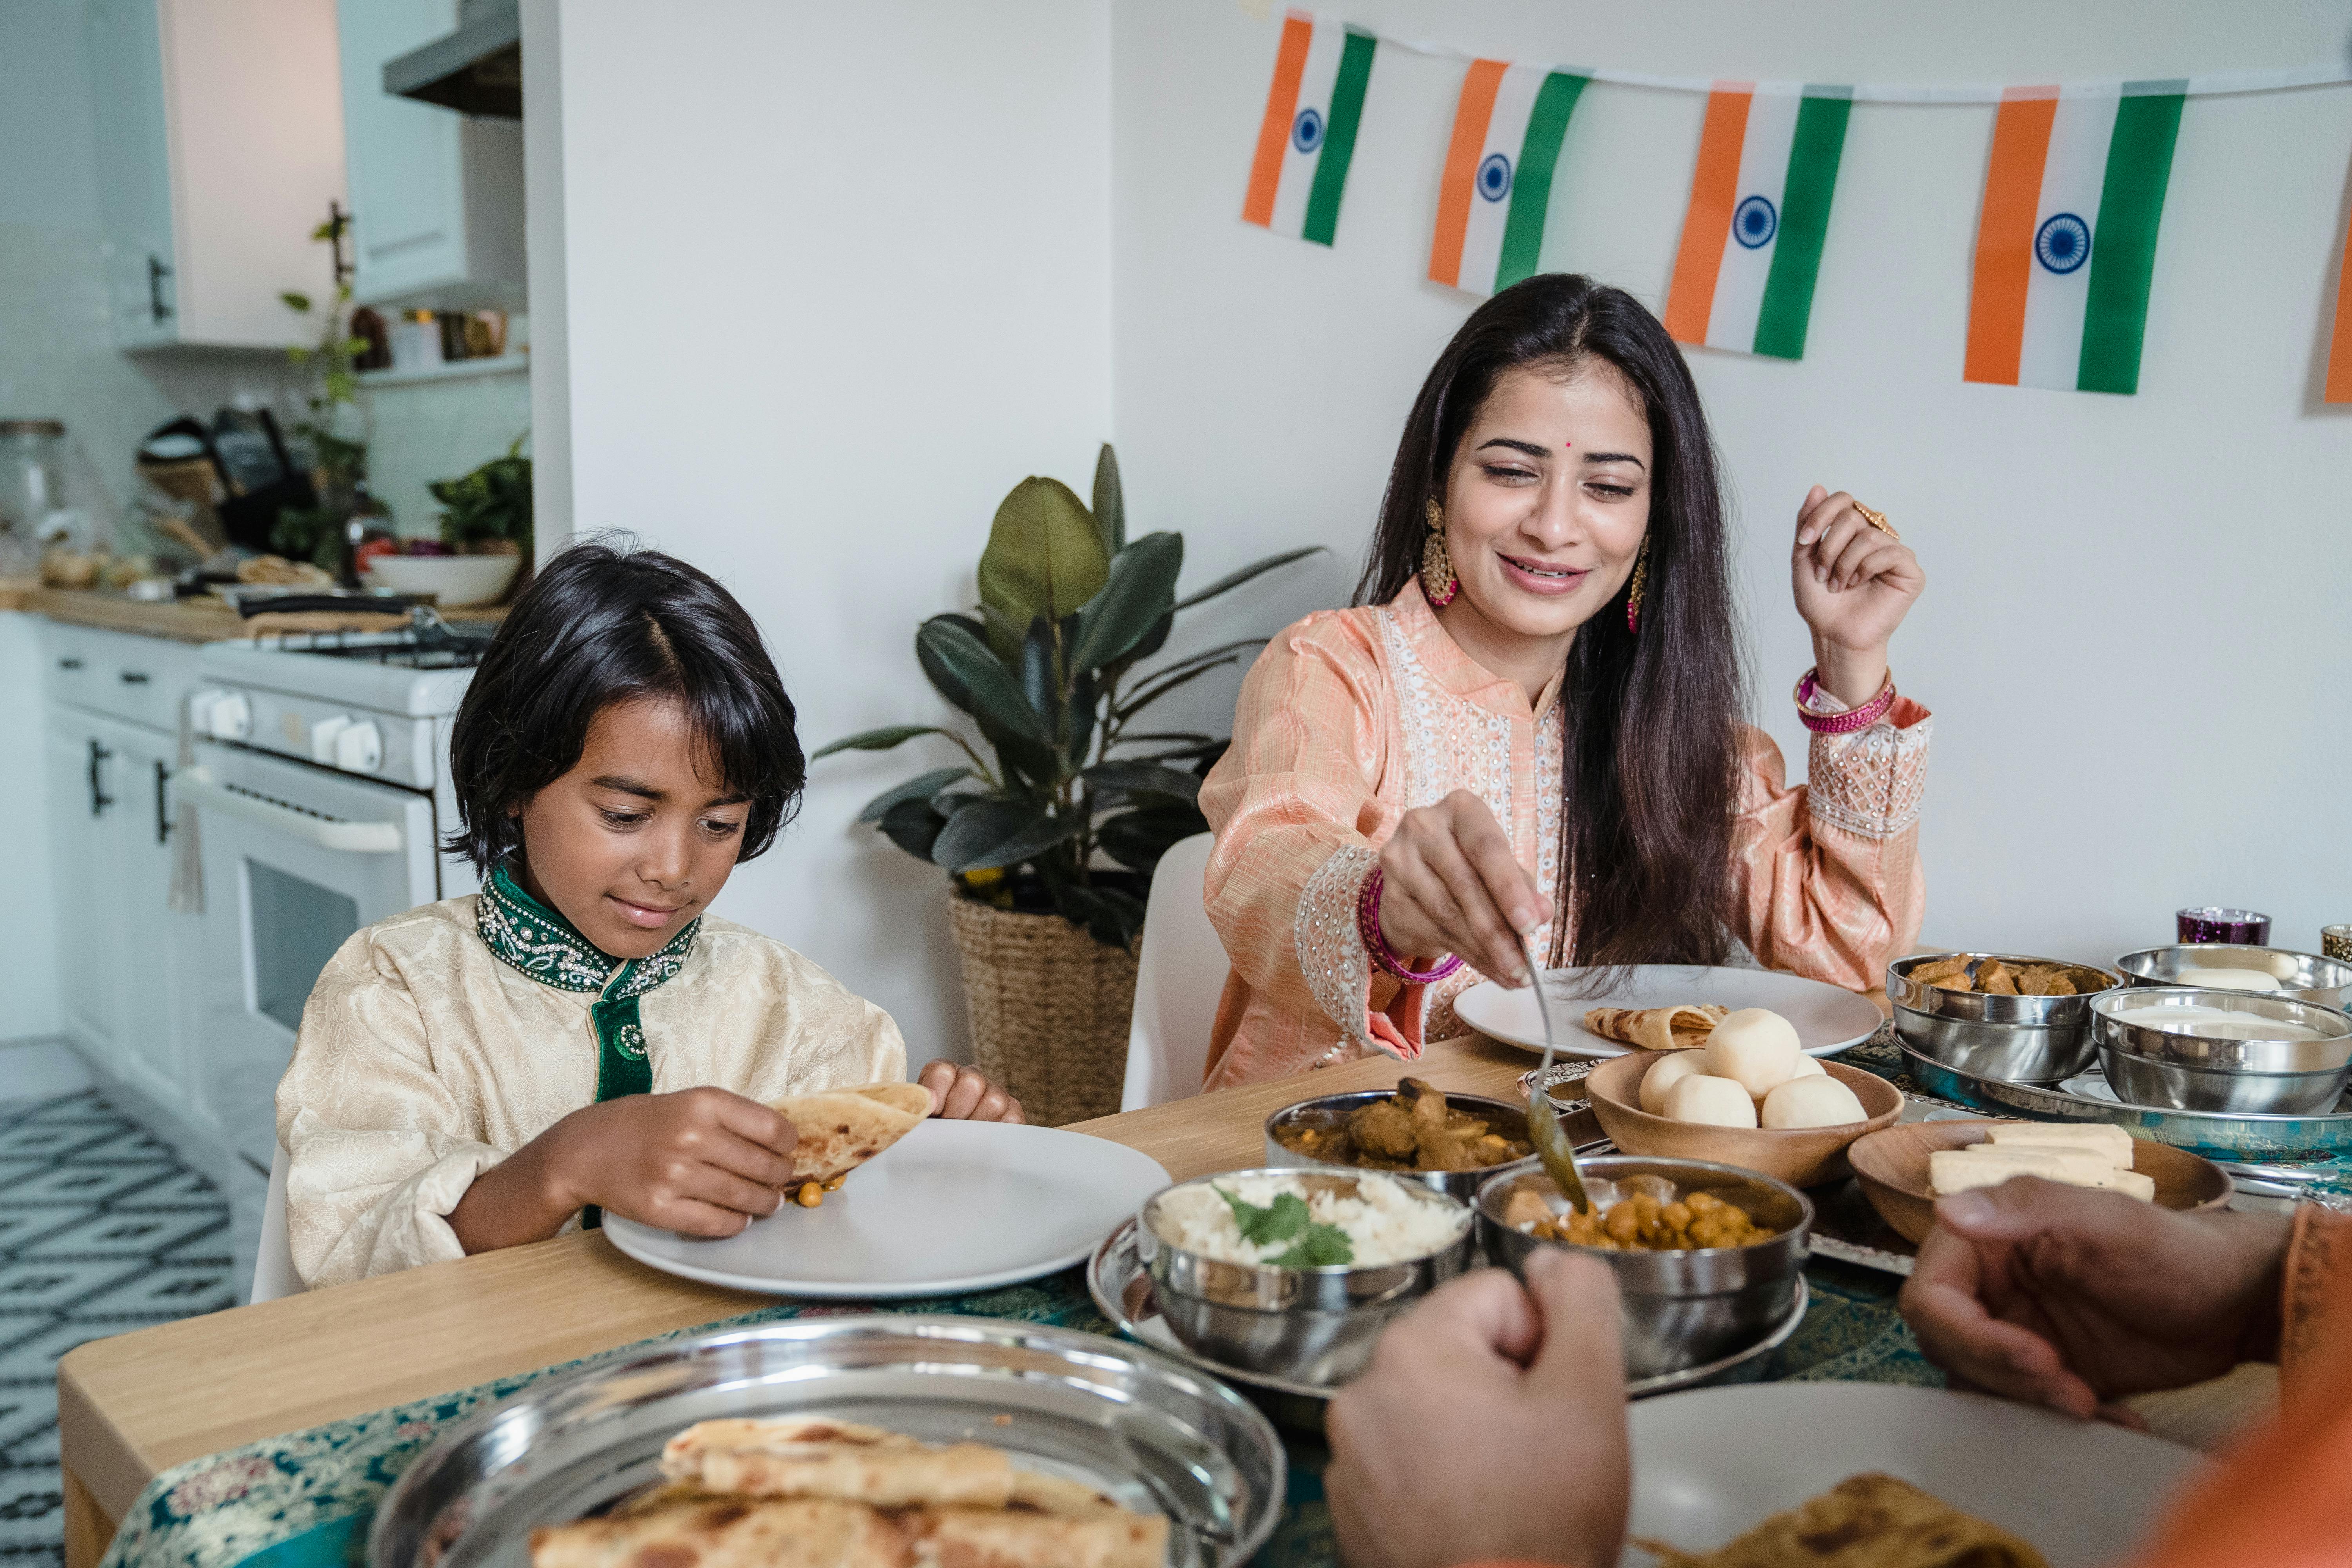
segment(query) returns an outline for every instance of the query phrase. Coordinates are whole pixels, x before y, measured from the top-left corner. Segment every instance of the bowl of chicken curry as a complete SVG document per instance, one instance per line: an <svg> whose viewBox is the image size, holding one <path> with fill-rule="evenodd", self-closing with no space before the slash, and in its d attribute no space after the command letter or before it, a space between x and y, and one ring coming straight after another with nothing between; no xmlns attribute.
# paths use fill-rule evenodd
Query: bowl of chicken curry
<svg viewBox="0 0 2352 1568"><path fill-rule="evenodd" d="M1369 1090L1324 1096L1293 1104L1268 1116L1264 1129L1268 1164L1380 1171L1428 1186L1468 1204L1486 1179L1506 1170L1536 1169L1524 1106L1482 1096L1444 1092L1409 1076L1392 1091Z"/></svg>

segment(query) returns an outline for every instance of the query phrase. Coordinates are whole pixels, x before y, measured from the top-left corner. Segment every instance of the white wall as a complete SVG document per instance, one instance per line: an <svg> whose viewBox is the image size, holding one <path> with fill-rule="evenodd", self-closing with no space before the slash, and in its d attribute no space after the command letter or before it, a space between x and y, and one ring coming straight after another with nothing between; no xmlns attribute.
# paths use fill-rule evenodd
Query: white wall
<svg viewBox="0 0 2352 1568"><path fill-rule="evenodd" d="M633 0L569 0L561 13L562 159L573 516L579 531L625 527L719 574L761 622L814 745L860 727L941 715L912 658L911 635L922 616L971 602L973 564L997 500L1025 473L1059 474L1083 486L1109 421L1109 16L1086 0L1034 0L982 7L901 3L844 6L720 0L651 12ZM850 822L865 797L939 758L916 746L820 763L799 823L730 885L718 910L789 941L898 1016L916 1058L963 1047L962 1009L944 916L944 876Z"/></svg>
<svg viewBox="0 0 2352 1568"><path fill-rule="evenodd" d="M2170 937L2170 911L2185 903L2248 903L2275 915L2274 941L2315 950L2320 923L2352 918L2347 490L2352 490L2352 409L2316 405L2319 345L2346 228L2352 88L2189 103L2165 216L2139 395L2131 398L1967 385L1960 379L1972 239L1992 115L1988 107L1856 107L1802 363L1697 351L1691 357L1738 494L1758 713L1802 772L1802 737L1784 696L1810 657L1786 584L1787 529L1809 483L1847 487L1889 511L1924 560L1930 585L1892 650L1897 679L1938 714L1924 834L1930 941L2099 959ZM1402 419L1430 362L1476 301L1423 280L1439 169L1463 67L1382 47L1332 250L1273 237L1237 219L1279 25L1232 5L1117 0L1113 30L1114 335L1118 437L1139 525L1183 524L1204 567L1297 541L1323 541L1358 563ZM1349 0L1340 13L1383 31L1501 56L1701 76L1958 82L2164 76L2341 59L2347 41L2342 8L2315 3L1997 0L1891 14L1863 0L1686 0L1654 6L1504 0L1472 9L1411 0ZM1553 198L1544 265L1592 271L1661 307L1700 128L1701 98L1596 85L1579 107Z"/></svg>

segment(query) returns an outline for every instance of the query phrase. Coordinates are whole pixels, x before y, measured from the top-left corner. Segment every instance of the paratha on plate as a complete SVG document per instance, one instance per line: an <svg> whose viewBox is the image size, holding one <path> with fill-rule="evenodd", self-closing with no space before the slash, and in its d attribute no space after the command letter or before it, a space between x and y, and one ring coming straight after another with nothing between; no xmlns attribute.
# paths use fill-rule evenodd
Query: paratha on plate
<svg viewBox="0 0 2352 1568"><path fill-rule="evenodd" d="M1584 1029L1602 1037L1657 1052L1704 1047L1715 1026L1727 1016L1729 1009L1718 1005L1686 1005L1646 1009L1592 1008L1584 1013Z"/></svg>
<svg viewBox="0 0 2352 1568"><path fill-rule="evenodd" d="M790 1121L797 1134L791 1181L823 1183L837 1179L887 1149L928 1117L932 1110L929 1091L918 1083L888 1082L791 1097L772 1102L772 1108Z"/></svg>
<svg viewBox="0 0 2352 1568"><path fill-rule="evenodd" d="M1659 1568L2047 1568L2046 1561L2033 1546L2004 1530L1963 1512L1902 1479L1878 1473L1857 1475L1792 1510L1772 1515L1737 1539L1710 1552L1687 1553L1662 1542L1636 1539L1635 1543L1660 1558Z"/></svg>

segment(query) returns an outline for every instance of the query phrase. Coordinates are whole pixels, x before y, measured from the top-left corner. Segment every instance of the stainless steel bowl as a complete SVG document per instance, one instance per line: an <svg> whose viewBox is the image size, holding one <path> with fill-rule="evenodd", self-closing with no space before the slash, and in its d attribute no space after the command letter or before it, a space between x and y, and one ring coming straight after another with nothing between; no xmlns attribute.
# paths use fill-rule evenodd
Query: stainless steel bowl
<svg viewBox="0 0 2352 1568"><path fill-rule="evenodd" d="M1391 1091L1374 1089L1323 1096L1283 1108L1268 1117L1265 1124L1265 1154L1268 1165L1358 1172L1362 1167L1315 1160L1280 1143L1276 1131L1283 1127L1340 1127L1356 1109L1391 1098ZM1499 1173L1538 1168L1538 1162L1532 1153L1521 1159L1489 1167L1456 1172L1386 1171L1380 1173L1430 1187L1468 1205L1486 1180ZM1448 1092L1444 1097L1449 1108L1481 1118L1506 1139L1527 1142L1527 1106L1481 1096Z"/></svg>
<svg viewBox="0 0 2352 1568"><path fill-rule="evenodd" d="M2210 989L2136 987L2099 997L2093 1010L2093 1028L2106 1080L2127 1101L2189 1110L2266 1114L2321 1113L2333 1108L2352 1078L2352 1018L2336 1009L2273 994ZM2206 1008L2310 1028L2320 1033L2321 1039L2228 1038L2198 1034L2193 1024L2173 1030L2132 1021L2143 1010L2166 1011L2189 1007Z"/></svg>
<svg viewBox="0 0 2352 1568"><path fill-rule="evenodd" d="M2194 972L2200 967L2246 968L2268 972L2279 982L2279 991L2247 993L2255 995L2278 995L2338 1009L2345 1008L2347 989L2352 987L2352 963L2315 954L2252 945L2206 943L2156 947L2123 955L2115 962L2130 985L2201 986Z"/></svg>
<svg viewBox="0 0 2352 1568"><path fill-rule="evenodd" d="M1916 954L1889 963L1885 983L1897 1037L1919 1054L1973 1076L2024 1083L2054 1083L2086 1070L2097 1055L2090 1032L2090 999L2124 985L2122 974L2071 961L2000 953ZM2066 996L2009 996L1950 990L1910 979L1913 970L1949 957L1996 958L2009 964L2059 963L2105 983L2096 990Z"/></svg>
<svg viewBox="0 0 2352 1568"><path fill-rule="evenodd" d="M1427 1257L1394 1264L1297 1268L1231 1263L1175 1246L1160 1236L1155 1222L1161 1205L1173 1193L1241 1176L1286 1175L1300 1178L1309 1189L1352 1194L1357 1183L1376 1173L1340 1173L1329 1168L1287 1166L1219 1174L1173 1185L1147 1201L1139 1213L1137 1247L1169 1329L1184 1345L1213 1361L1301 1383L1329 1385L1345 1382L1363 1368L1382 1329L1437 1285L1472 1265L1475 1237L1464 1204L1417 1184L1400 1184L1407 1194L1465 1220L1456 1239Z"/></svg>
<svg viewBox="0 0 2352 1568"><path fill-rule="evenodd" d="M1702 1190L1738 1206L1779 1234L1749 1247L1657 1252L1568 1248L1606 1261L1617 1274L1627 1375L1634 1380L1683 1371L1731 1354L1769 1333L1788 1315L1808 1253L1814 1207L1800 1190L1756 1172L1696 1160L1616 1155L1578 1160L1579 1173L1591 1184L1651 1174L1674 1182L1679 1194ZM1512 1194L1525 1187L1558 1203L1549 1177L1538 1173L1497 1175L1482 1187L1475 1205L1479 1239L1489 1260L1522 1274L1527 1258L1538 1248L1568 1245L1537 1238L1505 1223L1502 1215Z"/></svg>

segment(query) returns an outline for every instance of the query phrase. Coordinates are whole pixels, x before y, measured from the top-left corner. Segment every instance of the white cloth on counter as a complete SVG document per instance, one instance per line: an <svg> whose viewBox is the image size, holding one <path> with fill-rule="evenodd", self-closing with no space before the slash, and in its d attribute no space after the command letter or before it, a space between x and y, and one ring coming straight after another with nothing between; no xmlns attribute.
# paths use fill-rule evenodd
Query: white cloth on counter
<svg viewBox="0 0 2352 1568"><path fill-rule="evenodd" d="M287 1212L295 1266L312 1289L464 1255L447 1217L476 1177L597 1096L599 1041L589 1010L597 994L542 983L500 961L478 934L476 894L420 907L353 934L324 968L306 1005L292 1062L277 1092L278 1133L289 1156ZM759 1100L906 1077L905 1045L891 1017L782 943L727 921L705 916L677 972L639 1000L655 1093L713 1084Z"/></svg>

